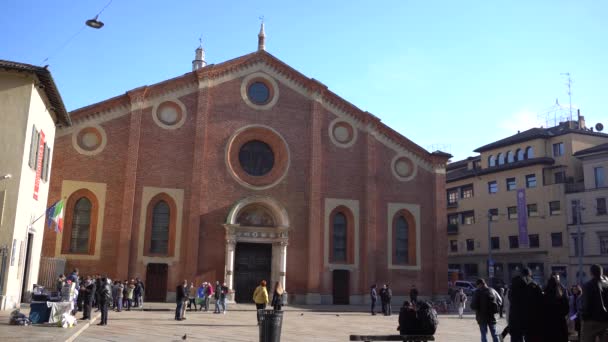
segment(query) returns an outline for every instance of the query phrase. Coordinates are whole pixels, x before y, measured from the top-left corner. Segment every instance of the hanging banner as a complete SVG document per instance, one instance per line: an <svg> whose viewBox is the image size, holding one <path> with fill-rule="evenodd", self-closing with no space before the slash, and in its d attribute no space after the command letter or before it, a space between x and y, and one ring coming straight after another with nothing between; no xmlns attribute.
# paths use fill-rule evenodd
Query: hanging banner
<svg viewBox="0 0 608 342"><path fill-rule="evenodd" d="M35 182L33 198L38 201L38 195L41 176L42 170L43 156L44 152L45 136L42 130L40 131L39 150L37 158L37 162Z"/></svg>
<svg viewBox="0 0 608 342"><path fill-rule="evenodd" d="M529 242L527 226L527 207L526 202L525 189L517 189L517 210L518 218L519 240L519 246L520 248L529 246Z"/></svg>

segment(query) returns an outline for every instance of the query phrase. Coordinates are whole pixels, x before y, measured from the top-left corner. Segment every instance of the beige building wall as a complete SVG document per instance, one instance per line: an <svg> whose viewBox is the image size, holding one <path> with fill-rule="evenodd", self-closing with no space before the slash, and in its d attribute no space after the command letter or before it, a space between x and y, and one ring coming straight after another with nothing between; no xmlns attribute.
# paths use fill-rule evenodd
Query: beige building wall
<svg viewBox="0 0 608 342"><path fill-rule="evenodd" d="M6 247L6 263L0 302L0 309L10 309L19 306L24 281L26 290L31 290L33 285L37 280L44 225L44 216L30 227L30 223L45 212L49 182L40 181L38 199L33 198L36 170L32 170L28 165L30 145L33 125L44 132L46 141L52 152L55 132L54 118L50 115L42 96L34 85L34 80L26 74L0 73L0 121L4 123L0 127L0 177L7 174L13 175L10 179L0 180L0 200L4 196L3 206L0 217L0 247ZM26 266L28 234L32 234L30 240L30 260Z"/></svg>
<svg viewBox="0 0 608 342"><path fill-rule="evenodd" d="M544 277L543 282L552 271L561 271L571 265L570 246L571 239L568 235L568 212L570 203L566 198L566 184L559 182L554 173L565 172L563 182L575 182L582 179L583 173L580 160L572 156L576 151L607 142L605 137L590 136L569 133L546 139L535 139L483 152L479 155L478 171L467 178L448 182L445 189L449 190L472 184L474 192L473 197L463 199L459 190L457 206L448 204L448 217L453 214L474 211L474 224L464 224L460 221L457 232L448 233L448 261L451 267L458 265L463 272L466 264L477 264L478 274L473 276L464 273L464 277L471 278L478 276L488 278L488 270L487 266L489 241L488 236L488 219L487 214L490 209L498 209L498 215L491 223L491 236L499 238L500 248L492 250L492 259L502 267L496 270L496 277L507 281L515 273L509 271L509 264L520 264L531 266L539 279ZM537 214L528 218L528 234L538 234L540 246L525 248L509 248L509 236L518 236L518 218L508 219L507 207L517 207L516 191L507 191L507 178L516 178L516 189L524 188L526 193L526 204L537 204ZM508 151L514 153L519 149L525 150L529 145L534 151L534 158L545 158L534 165L509 168L496 167L497 172L490 172L488 162L490 155L497 156L500 152L505 158ZM531 188L526 187L526 175L536 175L536 186ZM560 201L560 213L550 213L549 202ZM563 143L563 155L554 155L553 145ZM497 193L489 194L489 184L496 180L498 188ZM552 241L552 234L561 234L562 244ZM472 251L467 250L467 239L474 240L474 247ZM568 282L574 281L575 275L568 271ZM454 252L451 247L452 241L456 241L458 250ZM474 160L468 162L468 169L473 168Z"/></svg>
<svg viewBox="0 0 608 342"><path fill-rule="evenodd" d="M568 237L570 241L570 247L569 251L570 261L569 273L576 275L579 271L579 258L577 253L576 240L580 228L583 246L581 258L582 272L582 280L588 280L590 276L589 266L593 264L600 264L606 269L608 265L608 215L606 211L606 206L601 203L608 201L608 178L608 150L601 153L582 158L582 166L584 177L583 183L585 187L575 187L565 196L568 203ZM605 185L596 184L594 170L597 166L603 168ZM581 208L580 215L580 225L576 222L577 213L572 204L573 201L580 201Z"/></svg>

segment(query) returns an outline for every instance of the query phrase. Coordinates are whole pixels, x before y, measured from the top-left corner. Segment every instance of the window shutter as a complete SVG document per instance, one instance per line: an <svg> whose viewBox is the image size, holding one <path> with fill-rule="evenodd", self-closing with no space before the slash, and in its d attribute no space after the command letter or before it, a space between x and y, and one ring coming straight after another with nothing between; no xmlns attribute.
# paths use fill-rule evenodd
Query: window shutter
<svg viewBox="0 0 608 342"><path fill-rule="evenodd" d="M35 147L36 145L37 133L35 125L34 125L32 129L31 141L29 157L28 166L29 164L30 168L34 168L35 164L35 155L36 151Z"/></svg>
<svg viewBox="0 0 608 342"><path fill-rule="evenodd" d="M36 132L36 138L34 148L34 163L33 161L34 170L37 170L38 164L38 156L39 152L40 134L37 130Z"/></svg>
<svg viewBox="0 0 608 342"><path fill-rule="evenodd" d="M48 181L49 161L50 157L50 149L45 142L44 146L42 172L41 178L45 181Z"/></svg>

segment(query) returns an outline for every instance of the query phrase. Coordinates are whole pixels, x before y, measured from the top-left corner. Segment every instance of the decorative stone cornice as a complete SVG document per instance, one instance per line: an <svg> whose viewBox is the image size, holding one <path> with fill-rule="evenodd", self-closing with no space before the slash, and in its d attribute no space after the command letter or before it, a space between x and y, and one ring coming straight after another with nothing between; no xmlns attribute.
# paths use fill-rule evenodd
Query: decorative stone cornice
<svg viewBox="0 0 608 342"><path fill-rule="evenodd" d="M87 117L91 115L99 115L104 116L110 111L125 113L117 107L128 105L133 97L127 94L146 88L144 95L145 101L140 102L145 108L153 98L176 92L185 93L193 92L200 88L211 87L236 78L245 76L244 71L253 72L263 69L271 75L312 100L320 103L329 111L339 116L347 116L356 123L358 128L370 134L397 153L410 154L412 159L429 172L433 172L437 164L446 164L449 157L443 156L435 156L383 123L374 115L360 109L331 91L322 83L312 78L307 77L264 50L260 50L216 65L212 64L179 77L164 81L153 85L135 89L124 95L82 108L70 113L72 117L76 122L82 117Z"/></svg>

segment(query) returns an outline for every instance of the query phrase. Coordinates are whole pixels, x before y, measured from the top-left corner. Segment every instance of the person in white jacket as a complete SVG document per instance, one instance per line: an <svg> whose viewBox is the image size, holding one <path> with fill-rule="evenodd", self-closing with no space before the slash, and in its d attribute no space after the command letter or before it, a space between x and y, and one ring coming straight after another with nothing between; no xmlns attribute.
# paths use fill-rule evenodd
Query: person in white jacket
<svg viewBox="0 0 608 342"><path fill-rule="evenodd" d="M456 293L455 298L455 304L458 310L459 318L463 319L463 313L465 306L466 308L467 297L462 288Z"/></svg>

